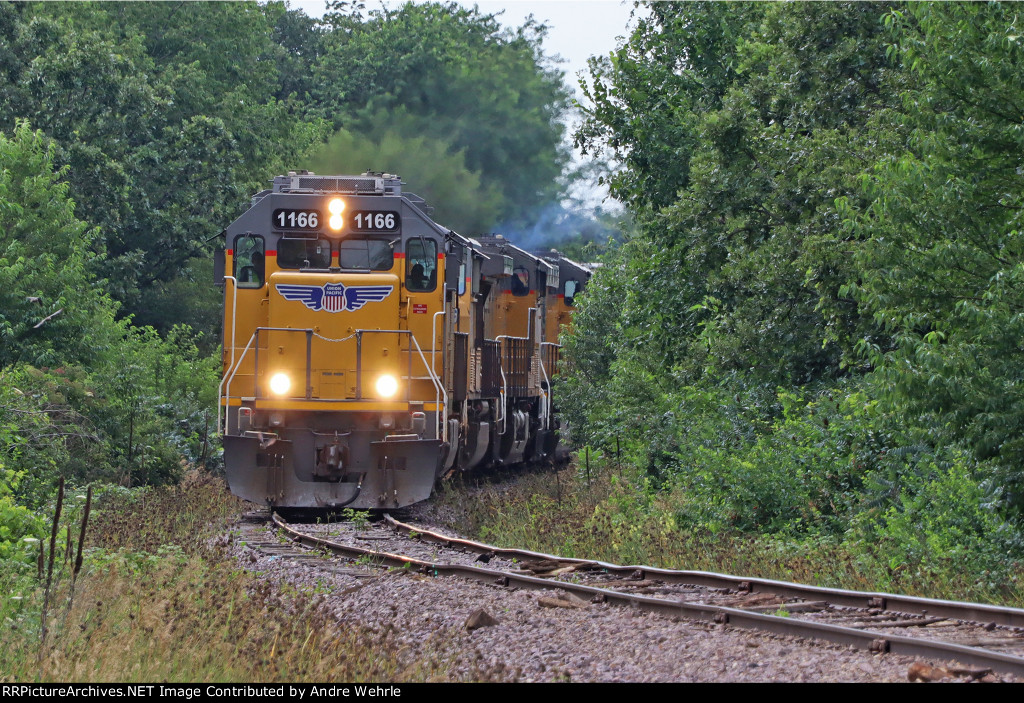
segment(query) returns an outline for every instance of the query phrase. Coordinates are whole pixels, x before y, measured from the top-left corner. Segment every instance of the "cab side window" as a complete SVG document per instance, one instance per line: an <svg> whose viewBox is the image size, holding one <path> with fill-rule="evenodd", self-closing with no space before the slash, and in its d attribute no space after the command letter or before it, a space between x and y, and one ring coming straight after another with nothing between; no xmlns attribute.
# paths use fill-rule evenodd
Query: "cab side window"
<svg viewBox="0 0 1024 703"><path fill-rule="evenodd" d="M513 275L511 278L511 291L514 296L519 297L527 296L531 292L530 283L530 277L528 269L522 266L516 266L513 271Z"/></svg>
<svg viewBox="0 0 1024 703"><path fill-rule="evenodd" d="M437 284L437 250L435 241L424 239L410 239L406 246L406 288L413 292L424 292L433 291Z"/></svg>
<svg viewBox="0 0 1024 703"><path fill-rule="evenodd" d="M578 281L571 279L564 283L564 301L566 305L571 307L574 305L574 301L578 288Z"/></svg>
<svg viewBox="0 0 1024 703"><path fill-rule="evenodd" d="M460 297L465 294L466 289L467 264L470 260L469 249L465 247L460 247L458 250L461 258L458 275L459 277L457 289L457 293Z"/></svg>
<svg viewBox="0 0 1024 703"><path fill-rule="evenodd" d="M247 234L236 237L234 241L233 258L233 274L236 280L238 288L260 288L264 285L265 277L265 246L263 236Z"/></svg>

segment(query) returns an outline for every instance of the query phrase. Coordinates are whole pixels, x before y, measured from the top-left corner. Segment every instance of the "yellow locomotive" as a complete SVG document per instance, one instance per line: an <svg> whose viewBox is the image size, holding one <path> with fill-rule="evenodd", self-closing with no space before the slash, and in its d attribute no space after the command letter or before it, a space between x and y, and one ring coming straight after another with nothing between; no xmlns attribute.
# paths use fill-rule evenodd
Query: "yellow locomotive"
<svg viewBox="0 0 1024 703"><path fill-rule="evenodd" d="M253 502L288 508L396 508L427 499L437 478L452 472L554 458L559 437L551 386L558 359L558 335L589 275L586 268L554 253L534 256L497 235L470 240L432 221L424 199L403 190L401 180L394 175L326 176L291 171L253 198L251 207L225 230L225 251L218 274L225 284L223 367L218 416L229 484L234 493Z"/></svg>

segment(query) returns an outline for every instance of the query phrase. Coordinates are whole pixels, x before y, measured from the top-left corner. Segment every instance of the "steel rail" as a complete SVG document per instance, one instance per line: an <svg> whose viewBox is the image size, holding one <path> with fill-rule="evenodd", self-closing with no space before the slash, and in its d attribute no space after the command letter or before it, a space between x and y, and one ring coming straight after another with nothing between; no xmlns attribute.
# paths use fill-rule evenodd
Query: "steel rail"
<svg viewBox="0 0 1024 703"><path fill-rule="evenodd" d="M878 652L887 652L903 655L957 660L961 664L1024 676L1024 658L978 648L944 642L933 641L757 613L729 607L689 603L629 594L605 588L564 582L467 565L430 562L404 555L378 551L342 544L297 531L275 513L272 521L295 542L316 549L327 549L335 553L376 559L383 565L399 568L416 568L419 572L436 576L455 576L498 586L536 590L560 590L590 598L592 602L622 605L665 615L797 637L810 637ZM448 540L454 544L462 544L467 541ZM497 553L517 551L498 549Z"/></svg>
<svg viewBox="0 0 1024 703"><path fill-rule="evenodd" d="M638 565L619 565L601 561L562 557L533 551L498 547L460 538L455 538L398 521L386 514L385 521L394 528L404 532L416 532L421 539L449 545L456 545L481 553L493 552L497 555L510 557L554 560L568 564L586 564L613 573L634 574L638 571L649 577L656 577L668 583L682 583L713 588L731 588L741 592L763 592L786 598L800 598L808 600L825 600L834 605L859 608L876 609L970 621L986 624L991 623L1007 627L1024 628L1024 609L975 603L952 601L879 592L864 592L799 584L791 582L699 571L677 570Z"/></svg>

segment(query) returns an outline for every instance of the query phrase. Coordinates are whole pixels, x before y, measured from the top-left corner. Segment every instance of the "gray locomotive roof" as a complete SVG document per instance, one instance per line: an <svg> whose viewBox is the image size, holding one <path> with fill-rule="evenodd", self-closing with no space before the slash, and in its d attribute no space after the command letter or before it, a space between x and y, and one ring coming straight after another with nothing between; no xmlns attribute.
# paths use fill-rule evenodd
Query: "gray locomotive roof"
<svg viewBox="0 0 1024 703"><path fill-rule="evenodd" d="M276 176L272 181L273 189L261 191L252 198L251 207L255 205L266 196L275 193L320 194L340 194L404 198L415 208L428 217L432 215L434 208L428 205L425 199L411 192L403 192L401 177L393 174L367 172L360 175L319 175L306 171L289 171L287 175ZM434 223L440 230L451 231Z"/></svg>
<svg viewBox="0 0 1024 703"><path fill-rule="evenodd" d="M276 176L273 180L273 193L335 193L365 195L385 195L402 196L402 183L400 177L390 174L377 174L368 172L358 176L341 175L333 176L321 176L305 171L296 171L283 176Z"/></svg>
<svg viewBox="0 0 1024 703"><path fill-rule="evenodd" d="M547 263L541 258L517 246L500 234L490 234L479 237L479 242L482 247L491 249L503 253L510 250L514 251L516 254L532 260L536 263Z"/></svg>
<svg viewBox="0 0 1024 703"><path fill-rule="evenodd" d="M589 274L593 272L593 267L600 264L585 263L581 263L571 259L554 249L547 252L537 252L537 254L546 260L553 262L564 262L580 270Z"/></svg>

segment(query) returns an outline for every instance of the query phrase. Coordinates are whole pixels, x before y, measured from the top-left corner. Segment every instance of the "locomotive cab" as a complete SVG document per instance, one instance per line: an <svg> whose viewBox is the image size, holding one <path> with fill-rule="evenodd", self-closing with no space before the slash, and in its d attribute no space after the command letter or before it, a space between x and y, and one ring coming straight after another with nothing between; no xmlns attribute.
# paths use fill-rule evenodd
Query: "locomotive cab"
<svg viewBox="0 0 1024 703"><path fill-rule="evenodd" d="M558 269L559 275L558 285L548 288L546 324L546 337L548 341L557 344L562 334L570 329L572 313L575 308L576 297L583 292L591 275L591 269L568 258L553 249L537 255ZM557 358L552 360L552 365L557 366Z"/></svg>

